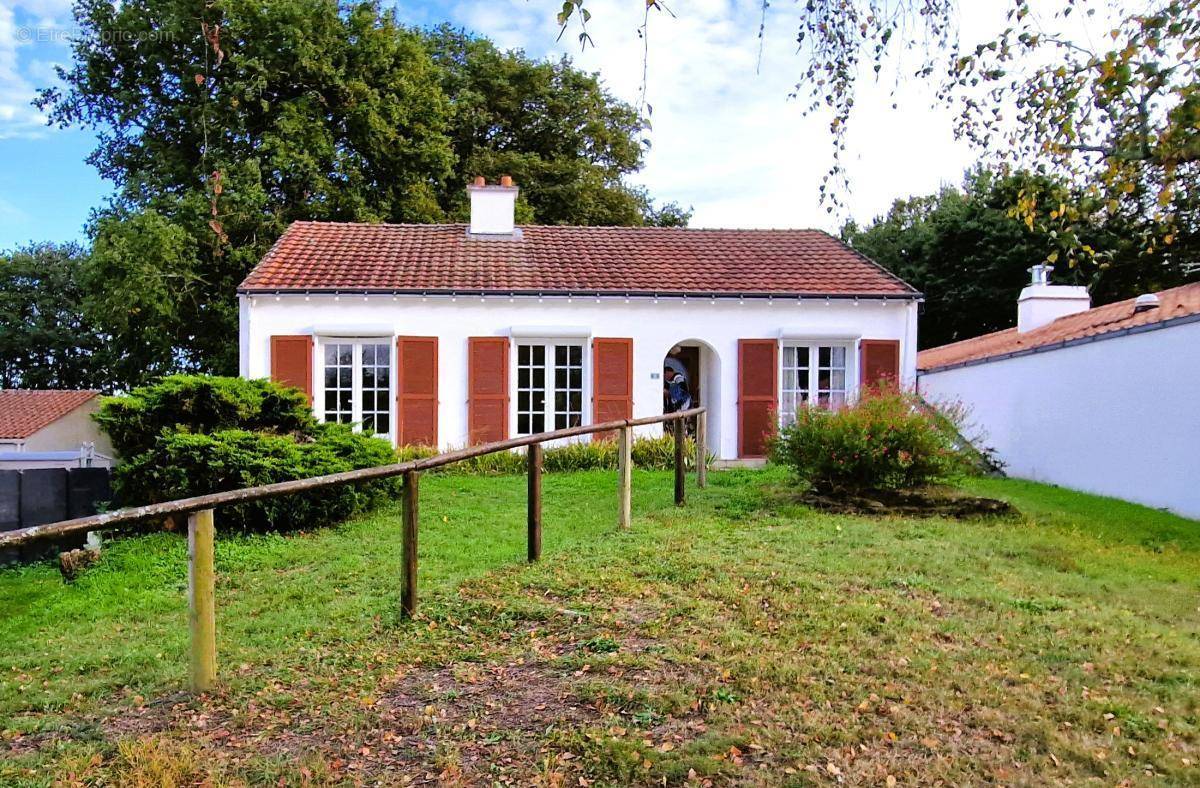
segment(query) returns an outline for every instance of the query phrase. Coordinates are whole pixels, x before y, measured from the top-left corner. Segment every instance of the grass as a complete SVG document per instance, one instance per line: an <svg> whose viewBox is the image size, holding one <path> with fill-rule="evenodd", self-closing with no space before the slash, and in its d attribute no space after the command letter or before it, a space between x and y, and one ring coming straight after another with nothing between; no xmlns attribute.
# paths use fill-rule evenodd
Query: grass
<svg viewBox="0 0 1200 788"><path fill-rule="evenodd" d="M770 470L712 473L708 490L691 490L687 509L672 507L670 473L635 473L634 528L615 533L615 474L587 472L546 477L544 561L525 566L523 479L429 476L422 482L421 614L415 623L398 621L399 517L395 509L312 534L221 539L217 552L221 690L201 700L179 693L186 676L185 545L170 534L113 543L98 566L69 587L47 566L0 573L0 785L342 784L399 782L586 784L900 782L1200 782L1200 524L1137 506L1016 480L970 479L969 491L1011 500L1024 515L1004 520L871 519L818 514L788 501L785 476Z"/></svg>

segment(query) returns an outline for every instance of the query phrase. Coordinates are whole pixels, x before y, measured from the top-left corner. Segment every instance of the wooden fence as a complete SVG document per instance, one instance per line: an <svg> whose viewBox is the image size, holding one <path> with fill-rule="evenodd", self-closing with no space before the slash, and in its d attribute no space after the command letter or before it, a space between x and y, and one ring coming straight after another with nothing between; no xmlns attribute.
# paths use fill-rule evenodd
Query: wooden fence
<svg viewBox="0 0 1200 788"><path fill-rule="evenodd" d="M697 487L706 487L707 463L707 408L696 408L671 414L585 425L469 447L412 461L199 496L126 509L0 533L0 550L172 516L188 514L188 585L190 640L190 684L193 692L206 692L216 684L216 649L214 547L214 508L342 485L403 476L403 527L401 609L406 618L414 615L417 608L419 481L421 472L492 453L527 447L527 557L530 562L540 559L542 540L542 473L543 443L587 434L616 433L618 442L618 527L628 529L631 516L631 484L633 427L663 423L672 423L674 442L674 504L685 505L685 419L695 419Z"/></svg>

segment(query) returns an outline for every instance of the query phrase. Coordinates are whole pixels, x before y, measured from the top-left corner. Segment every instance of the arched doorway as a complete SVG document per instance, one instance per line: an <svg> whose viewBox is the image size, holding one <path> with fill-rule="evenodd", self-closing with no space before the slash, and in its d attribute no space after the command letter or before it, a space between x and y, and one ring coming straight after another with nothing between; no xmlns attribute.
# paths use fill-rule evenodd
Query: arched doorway
<svg viewBox="0 0 1200 788"><path fill-rule="evenodd" d="M664 354L662 373L663 393L663 412L667 413L689 408L708 407L708 440L711 447L716 448L720 429L720 388L719 357L711 345L699 339L685 339L671 345ZM694 422L688 421L689 434L694 428Z"/></svg>

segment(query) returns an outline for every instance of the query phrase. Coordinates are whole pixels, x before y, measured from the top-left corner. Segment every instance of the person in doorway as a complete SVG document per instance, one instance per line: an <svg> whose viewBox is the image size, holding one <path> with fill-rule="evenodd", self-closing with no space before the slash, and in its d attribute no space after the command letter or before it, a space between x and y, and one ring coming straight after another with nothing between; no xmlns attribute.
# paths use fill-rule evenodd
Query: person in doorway
<svg viewBox="0 0 1200 788"><path fill-rule="evenodd" d="M671 413L689 409L691 407L692 399L686 371L681 364L673 359L667 359L664 364L664 412Z"/></svg>

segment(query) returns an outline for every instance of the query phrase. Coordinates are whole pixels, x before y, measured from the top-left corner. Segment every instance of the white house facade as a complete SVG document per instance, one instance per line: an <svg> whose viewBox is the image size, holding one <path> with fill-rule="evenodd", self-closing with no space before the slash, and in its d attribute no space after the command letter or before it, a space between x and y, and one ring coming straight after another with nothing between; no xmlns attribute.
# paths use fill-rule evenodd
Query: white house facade
<svg viewBox="0 0 1200 788"><path fill-rule="evenodd" d="M1023 315L1018 328L921 352L919 390L930 401L960 402L969 407L974 425L1012 475L1146 504L1200 520L1200 416L1195 395L1200 389L1200 283L1093 309L1078 299L1077 289L1043 284L1028 287L1021 308L1037 310L1038 291L1053 298L1047 313ZM1063 301L1074 301L1074 311L1063 315Z"/></svg>
<svg viewBox="0 0 1200 788"><path fill-rule="evenodd" d="M866 381L889 377L910 384L915 380L918 293L824 233L813 231L742 231L659 228L513 227L515 186L473 186L472 225L371 225L303 223L294 224L240 288L240 373L248 378L273 377L308 391L318 418L352 423L401 444L424 443L446 448L587 423L657 414L673 404L664 395L665 376L683 374L691 404L708 406L711 450L722 460L763 456L763 435L805 403L834 404L853 398Z"/></svg>

